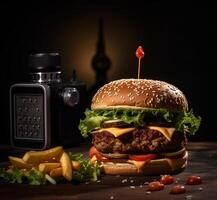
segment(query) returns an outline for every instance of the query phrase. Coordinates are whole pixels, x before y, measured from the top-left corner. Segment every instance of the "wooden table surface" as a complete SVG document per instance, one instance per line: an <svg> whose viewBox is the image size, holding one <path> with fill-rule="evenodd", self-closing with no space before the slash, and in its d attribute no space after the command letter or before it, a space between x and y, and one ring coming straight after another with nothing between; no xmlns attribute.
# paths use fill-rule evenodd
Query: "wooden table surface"
<svg viewBox="0 0 217 200"><path fill-rule="evenodd" d="M189 175L198 175L202 177L203 182L201 185L191 186L186 186L187 191L185 194L175 195L168 194L172 185L165 186L164 191L152 192L151 194L147 194L147 187L146 183L160 178L158 177L127 177L103 175L99 181L94 183L84 183L80 184L64 183L56 185L33 186L21 184L7 185L9 184L0 184L0 199L5 200L9 199L36 200L48 200L52 199L61 200L65 199L76 200L95 200L99 199L108 200L115 199L119 200L140 199L155 200L164 199L171 200L173 199L202 200L206 199L211 200L217 199L217 143L189 143L188 147L189 153L189 161L187 167L184 172L173 176L179 184L184 184L186 179ZM85 146L69 149L73 152L79 152L81 151L87 155L88 146ZM3 154L0 147L1 159ZM126 179L123 184L123 179Z"/></svg>

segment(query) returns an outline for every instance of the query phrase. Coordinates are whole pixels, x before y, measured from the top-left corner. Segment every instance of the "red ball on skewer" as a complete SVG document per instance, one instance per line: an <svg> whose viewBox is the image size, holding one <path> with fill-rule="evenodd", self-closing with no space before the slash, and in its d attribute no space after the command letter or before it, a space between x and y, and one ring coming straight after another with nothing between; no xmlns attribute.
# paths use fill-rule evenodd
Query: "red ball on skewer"
<svg viewBox="0 0 217 200"><path fill-rule="evenodd" d="M145 52L143 50L142 46L139 46L136 51L136 57L140 59L144 57L145 56Z"/></svg>

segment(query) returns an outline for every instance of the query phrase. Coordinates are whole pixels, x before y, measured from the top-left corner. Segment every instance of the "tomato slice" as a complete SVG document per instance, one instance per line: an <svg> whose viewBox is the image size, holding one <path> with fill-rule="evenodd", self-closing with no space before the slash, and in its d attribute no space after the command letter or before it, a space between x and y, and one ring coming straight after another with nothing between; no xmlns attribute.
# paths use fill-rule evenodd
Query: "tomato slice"
<svg viewBox="0 0 217 200"><path fill-rule="evenodd" d="M155 154L145 154L143 155L129 155L129 159L131 160L140 161L149 161L157 157L157 155Z"/></svg>
<svg viewBox="0 0 217 200"><path fill-rule="evenodd" d="M94 156L96 156L97 159L101 161L106 160L107 160L107 158L102 156L98 150L93 146L92 146L89 151L89 157L92 158Z"/></svg>

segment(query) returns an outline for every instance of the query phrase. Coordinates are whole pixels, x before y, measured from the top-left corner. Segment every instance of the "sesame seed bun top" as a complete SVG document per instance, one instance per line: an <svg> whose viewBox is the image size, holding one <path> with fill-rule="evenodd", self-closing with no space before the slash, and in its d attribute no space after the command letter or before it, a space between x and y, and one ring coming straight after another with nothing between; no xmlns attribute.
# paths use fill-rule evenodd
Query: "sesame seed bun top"
<svg viewBox="0 0 217 200"><path fill-rule="evenodd" d="M166 109L174 111L188 111L188 103L184 94L176 87L170 84L163 81L144 79L122 79L120 80L113 81L105 85L99 89L95 95L92 100L91 108L92 110L101 109L118 108L123 107L143 108L162 109Z"/></svg>

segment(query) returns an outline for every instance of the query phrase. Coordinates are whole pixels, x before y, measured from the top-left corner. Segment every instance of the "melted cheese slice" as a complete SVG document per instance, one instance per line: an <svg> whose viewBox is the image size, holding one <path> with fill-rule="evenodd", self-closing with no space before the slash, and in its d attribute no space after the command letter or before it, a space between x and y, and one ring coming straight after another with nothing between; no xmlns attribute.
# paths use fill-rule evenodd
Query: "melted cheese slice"
<svg viewBox="0 0 217 200"><path fill-rule="evenodd" d="M148 126L149 129L156 130L163 134L166 138L167 140L171 141L171 139L176 129L174 128L159 127L157 126Z"/></svg>
<svg viewBox="0 0 217 200"><path fill-rule="evenodd" d="M105 131L107 131L116 137L118 137L122 135L130 132L136 129L134 128L116 128L113 127L109 128L104 128L99 130L98 132Z"/></svg>
<svg viewBox="0 0 217 200"><path fill-rule="evenodd" d="M98 131L96 132L99 132L106 131L110 133L116 137L118 137L122 135L130 132L136 129L137 128L120 128L112 127L110 128L105 128L101 129ZM172 136L176 129L174 128L170 128L154 126L148 126L147 128L154 130L156 130L163 134L166 138L167 140L171 141ZM93 134L95 132L94 130Z"/></svg>

